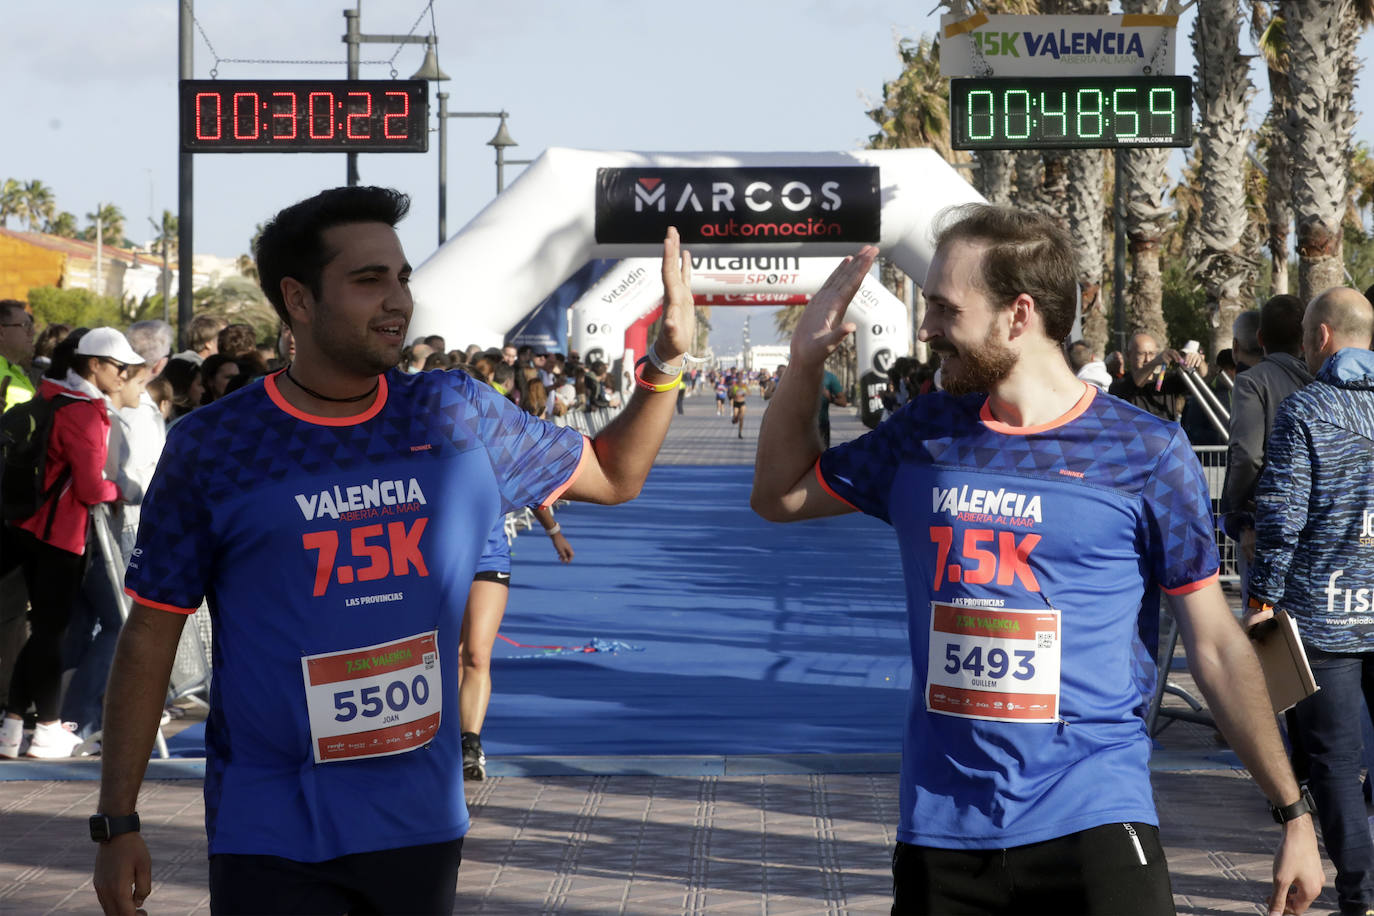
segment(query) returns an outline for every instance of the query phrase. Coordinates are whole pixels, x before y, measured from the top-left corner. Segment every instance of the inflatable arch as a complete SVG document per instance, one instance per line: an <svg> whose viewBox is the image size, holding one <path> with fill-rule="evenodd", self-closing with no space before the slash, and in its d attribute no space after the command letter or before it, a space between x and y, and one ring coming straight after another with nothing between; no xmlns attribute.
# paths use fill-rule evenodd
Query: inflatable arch
<svg viewBox="0 0 1374 916"><path fill-rule="evenodd" d="M594 258L657 258L666 226L677 225L692 255L704 258L841 257L870 242L917 282L923 281L932 255L931 228L936 214L946 207L983 199L950 165L930 149L880 150L828 153L660 153L612 152L551 148L541 155L517 180L414 271L411 286L417 304L411 326L419 332L440 334L456 345L500 346L507 331L586 262Z"/></svg>
<svg viewBox="0 0 1374 916"><path fill-rule="evenodd" d="M622 357L627 328L661 303L660 258L630 258L619 262L573 304L569 345L589 362L599 357L609 364ZM721 301L774 296L795 302L794 296L808 297L818 290L841 259L776 256L715 257L693 255L693 291L699 295ZM906 306L870 274L864 280L845 317L856 324L856 354L860 375L871 370L884 378L894 358L910 353L911 333Z"/></svg>

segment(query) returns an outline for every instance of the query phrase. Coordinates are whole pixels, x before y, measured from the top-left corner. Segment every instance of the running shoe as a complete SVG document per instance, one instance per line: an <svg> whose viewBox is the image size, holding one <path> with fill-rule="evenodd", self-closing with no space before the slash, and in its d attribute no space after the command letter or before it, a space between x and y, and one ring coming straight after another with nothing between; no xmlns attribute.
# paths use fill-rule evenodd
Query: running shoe
<svg viewBox="0 0 1374 916"><path fill-rule="evenodd" d="M475 781L481 781L485 779L485 757L482 747L479 734L470 732L461 734L464 779Z"/></svg>
<svg viewBox="0 0 1374 916"><path fill-rule="evenodd" d="M19 758L23 737L23 719L15 719L5 716L0 724L0 758Z"/></svg>
<svg viewBox="0 0 1374 916"><path fill-rule="evenodd" d="M25 756L36 758L49 759L70 757L75 749L83 743L83 739L75 733L76 723L55 722L50 724L39 723L35 729L33 738Z"/></svg>

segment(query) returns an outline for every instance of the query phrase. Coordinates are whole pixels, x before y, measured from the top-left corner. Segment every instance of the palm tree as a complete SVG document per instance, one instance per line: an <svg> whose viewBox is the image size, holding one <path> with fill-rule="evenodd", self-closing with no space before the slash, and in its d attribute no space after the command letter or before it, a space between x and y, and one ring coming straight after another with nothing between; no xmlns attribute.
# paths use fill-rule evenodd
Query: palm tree
<svg viewBox="0 0 1374 916"><path fill-rule="evenodd" d="M1164 237L1169 228L1172 209L1167 201L1169 182L1167 168L1171 150L1164 148L1117 149L1114 154L1119 164L1125 206L1124 223L1129 262L1129 280L1124 293L1126 330L1142 327L1162 341L1168 339L1162 306L1163 286L1161 271L1161 256ZM1122 11L1128 14L1160 14L1166 5L1159 0L1123 0ZM1123 341L1114 341L1120 347Z"/></svg>
<svg viewBox="0 0 1374 916"><path fill-rule="evenodd" d="M1246 196L1247 155L1251 134L1247 126L1248 104L1254 90L1248 76L1249 58L1240 52L1240 11L1234 0L1215 0L1199 5L1192 38L1196 64L1196 87L1202 207L1198 230L1200 248L1190 266L1205 292L1213 335L1211 353L1230 345L1232 322L1245 306L1244 292L1256 263L1243 249L1248 219Z"/></svg>
<svg viewBox="0 0 1374 916"><path fill-rule="evenodd" d="M25 184L22 191L26 206L26 213L25 217L29 230L33 231L36 225L46 225L51 219L55 212L55 196L51 188L36 179L30 181Z"/></svg>
<svg viewBox="0 0 1374 916"><path fill-rule="evenodd" d="M1254 3L1251 28L1252 36L1266 63L1271 105L1258 137L1265 163L1265 186L1264 201L1267 248L1271 259L1271 293L1289 293L1288 260L1288 237L1293 225L1292 192L1292 156L1290 143L1283 122L1293 108L1292 89L1288 74L1289 64L1284 22L1282 16L1272 15L1268 4L1262 1Z"/></svg>
<svg viewBox="0 0 1374 916"><path fill-rule="evenodd" d="M897 49L903 68L898 78L884 84L882 103L867 112L869 118L879 125L879 132L870 137L869 147L878 149L922 146L932 148L948 161L954 163L970 161L969 153L953 150L950 145L950 119L947 81L940 73L940 46L938 38L922 37L918 42L901 39ZM884 260L879 271L883 284L901 300L906 302L906 276L890 262ZM779 333L788 339L801 310L780 309L774 316ZM917 294L911 319L913 328L918 328L924 317L924 299ZM922 345L913 341L917 353L923 352Z"/></svg>
<svg viewBox="0 0 1374 916"><path fill-rule="evenodd" d="M1372 18L1368 0L1279 0L1287 44L1292 106L1283 123L1292 154L1293 199L1299 260L1298 295L1305 301L1321 290L1342 284L1344 278L1342 217L1346 206L1347 178L1355 113L1350 100L1359 66L1354 49L1361 30Z"/></svg>
<svg viewBox="0 0 1374 916"><path fill-rule="evenodd" d="M1107 338L1105 317L1101 308L1101 290L1103 279L1105 231L1104 214L1107 209L1104 198L1105 156L1102 150L1086 149L1082 150L1057 151L1057 155L1046 154L1047 201L1063 219L1073 241L1077 260L1077 273L1084 320L1083 335L1098 349L1105 349ZM1109 11L1106 0L1067 0L1062 11L1071 14L1103 14ZM1062 168L1063 178L1062 206L1054 175Z"/></svg>
<svg viewBox="0 0 1374 916"><path fill-rule="evenodd" d="M96 211L86 214L86 218L91 224L82 236L94 241L95 233L95 225L98 221L101 226L102 243L108 245L117 245L123 240L124 234L125 218L118 206L113 204L100 204Z"/></svg>
<svg viewBox="0 0 1374 916"><path fill-rule="evenodd" d="M1013 201L1013 180L1017 155L1011 150L980 150L974 155L977 166L975 173L975 183L979 192L991 203L997 205L1011 205ZM978 6L988 14L1013 15L1028 15L1040 12L1038 0L987 0ZM948 0L943 5L952 9L955 5L956 0Z"/></svg>
<svg viewBox="0 0 1374 916"><path fill-rule="evenodd" d="M77 220L75 215L67 211L61 211L51 218L44 230L50 234L67 238L74 238L78 235Z"/></svg>
<svg viewBox="0 0 1374 916"><path fill-rule="evenodd" d="M1374 154L1367 143L1361 142L1355 145L1348 173L1349 195L1349 205L1346 221L1347 225L1353 224L1357 227L1363 227L1366 212L1374 208Z"/></svg>
<svg viewBox="0 0 1374 916"><path fill-rule="evenodd" d="M884 84L882 102L866 113L880 128L869 138L869 149L886 149L929 146L950 162L968 162L970 154L950 148L950 128L948 96L948 82L940 73L939 39L923 36L917 41L900 39L897 49L903 67L897 78Z"/></svg>
<svg viewBox="0 0 1374 916"><path fill-rule="evenodd" d="M154 224L157 233L152 242L152 250L160 254L165 244L168 256L172 260L178 259L179 221L177 216L168 210L164 210L159 224Z"/></svg>
<svg viewBox="0 0 1374 916"><path fill-rule="evenodd" d="M0 188L0 227L7 227L7 221L11 216L23 218L25 210L22 184L13 178L6 178Z"/></svg>

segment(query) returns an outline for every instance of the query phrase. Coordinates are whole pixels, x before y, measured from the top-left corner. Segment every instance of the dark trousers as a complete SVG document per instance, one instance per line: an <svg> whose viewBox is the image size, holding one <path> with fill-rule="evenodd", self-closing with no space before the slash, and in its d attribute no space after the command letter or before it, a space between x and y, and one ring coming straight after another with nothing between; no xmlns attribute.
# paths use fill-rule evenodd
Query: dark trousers
<svg viewBox="0 0 1374 916"><path fill-rule="evenodd" d="M75 597L81 586L85 565L85 558L46 544L23 532L17 532L16 543L20 552L30 604L30 636L16 659L7 701L7 712L23 715L31 703L35 706L38 721L58 720L62 665L62 640Z"/></svg>
<svg viewBox="0 0 1374 916"><path fill-rule="evenodd" d="M76 722L78 735L86 739L102 728L105 689L124 617L106 566L108 562L97 542L92 545L82 587L74 599L62 650L64 671L73 671L61 701L61 720ZM122 556L112 560L122 570Z"/></svg>
<svg viewBox="0 0 1374 916"><path fill-rule="evenodd" d="M1374 710L1374 654L1338 655L1307 648L1318 692L1299 703L1294 709L1302 743L1308 758L1308 785L1317 807L1317 815L1327 852L1337 871L1335 885L1341 912L1364 913L1367 907L1374 907L1374 854L1360 778L1363 751L1361 710L1361 697Z"/></svg>
<svg viewBox="0 0 1374 916"><path fill-rule="evenodd" d="M457 874L460 867L463 840L354 854L313 864L273 856L213 854L210 858L210 894L212 916L255 914L262 916L296 916L300 914L398 914L451 914L454 908Z"/></svg>
<svg viewBox="0 0 1374 916"><path fill-rule="evenodd" d="M1158 916L1175 913L1168 872L1157 828L1144 824L1111 823L1043 842L1005 849L970 850L923 847L899 842L893 856L894 896L892 916L987 914L1062 916L1066 914L1099 914L1103 916Z"/></svg>

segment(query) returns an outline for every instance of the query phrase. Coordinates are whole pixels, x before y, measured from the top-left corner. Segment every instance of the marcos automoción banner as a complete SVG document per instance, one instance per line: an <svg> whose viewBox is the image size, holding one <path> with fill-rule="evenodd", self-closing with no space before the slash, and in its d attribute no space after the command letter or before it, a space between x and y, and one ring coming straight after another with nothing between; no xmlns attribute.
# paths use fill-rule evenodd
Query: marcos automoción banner
<svg viewBox="0 0 1374 916"><path fill-rule="evenodd" d="M596 176L595 241L604 244L654 244L662 240L668 226L677 226L684 243L746 243L811 242L878 243L880 236L881 199L878 167L865 166L824 167L674 168L600 168Z"/></svg>

